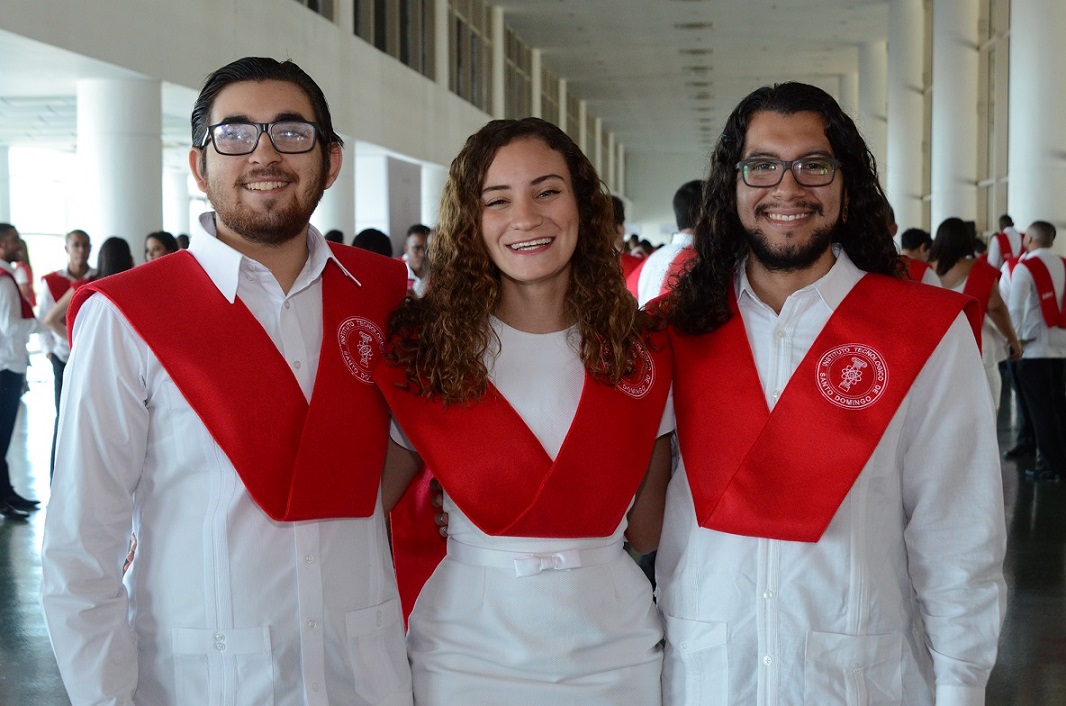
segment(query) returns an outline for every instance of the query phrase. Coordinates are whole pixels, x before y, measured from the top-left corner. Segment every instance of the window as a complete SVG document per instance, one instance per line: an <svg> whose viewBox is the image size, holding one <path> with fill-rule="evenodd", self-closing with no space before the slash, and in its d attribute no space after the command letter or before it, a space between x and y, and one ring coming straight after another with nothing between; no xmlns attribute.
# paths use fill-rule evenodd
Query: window
<svg viewBox="0 0 1066 706"><path fill-rule="evenodd" d="M452 43L449 49L450 56L449 89L485 112L491 112L491 64L492 60L491 19L488 5L482 0L450 0L449 7Z"/></svg>
<svg viewBox="0 0 1066 706"><path fill-rule="evenodd" d="M532 53L529 47L520 40L510 28L505 28L505 114L506 118L516 119L531 115L532 99L531 95L532 87L531 67L532 59Z"/></svg>
<svg viewBox="0 0 1066 706"><path fill-rule="evenodd" d="M354 34L358 36L379 50L395 58L405 65L432 79L434 74L434 62L435 30L433 14L433 0L354 0Z"/></svg>

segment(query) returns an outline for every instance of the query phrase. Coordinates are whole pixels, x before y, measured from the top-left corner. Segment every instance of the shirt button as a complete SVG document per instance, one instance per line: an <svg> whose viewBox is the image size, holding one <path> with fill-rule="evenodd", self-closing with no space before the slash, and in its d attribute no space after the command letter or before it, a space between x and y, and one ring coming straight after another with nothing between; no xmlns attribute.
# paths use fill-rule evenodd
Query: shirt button
<svg viewBox="0 0 1066 706"><path fill-rule="evenodd" d="M312 685L312 691L316 693L319 691L319 686L318 682L313 682Z"/></svg>
<svg viewBox="0 0 1066 706"><path fill-rule="evenodd" d="M376 614L376 623L377 627L381 627L383 624L383 618L382 613L379 609Z"/></svg>
<svg viewBox="0 0 1066 706"><path fill-rule="evenodd" d="M680 645L681 650L686 651L688 650L688 645L687 641L683 641Z"/></svg>
<svg viewBox="0 0 1066 706"><path fill-rule="evenodd" d="M766 666L770 666L772 663L772 657L768 656L763 657L763 661Z"/></svg>
<svg viewBox="0 0 1066 706"><path fill-rule="evenodd" d="M786 337L786 333L782 330L778 330L775 334L777 338L782 339Z"/></svg>
<svg viewBox="0 0 1066 706"><path fill-rule="evenodd" d="M310 564L314 563L314 556L309 554L304 557L304 560L306 564Z"/></svg>
<svg viewBox="0 0 1066 706"><path fill-rule="evenodd" d="M763 597L766 599L771 599L774 597L774 593L775 592L767 590L769 591L764 592Z"/></svg>
<svg viewBox="0 0 1066 706"><path fill-rule="evenodd" d="M291 302L288 300L287 299L284 303L284 307L285 309L289 309L291 306Z"/></svg>
<svg viewBox="0 0 1066 706"><path fill-rule="evenodd" d="M315 629L317 626L317 622L314 620L310 620L307 624L309 629Z"/></svg>
<svg viewBox="0 0 1066 706"><path fill-rule="evenodd" d="M775 390L772 396L775 399L779 398L781 393L781 391L779 390Z"/></svg>
<svg viewBox="0 0 1066 706"><path fill-rule="evenodd" d="M215 646L218 651L225 651L226 649L226 644L223 642L217 642Z"/></svg>
<svg viewBox="0 0 1066 706"><path fill-rule="evenodd" d="M294 362L294 368L298 370L301 369L302 365L300 361L298 360Z"/></svg>
<svg viewBox="0 0 1066 706"><path fill-rule="evenodd" d="M217 642L224 642L226 638L224 634L220 632L215 634L215 638Z"/></svg>

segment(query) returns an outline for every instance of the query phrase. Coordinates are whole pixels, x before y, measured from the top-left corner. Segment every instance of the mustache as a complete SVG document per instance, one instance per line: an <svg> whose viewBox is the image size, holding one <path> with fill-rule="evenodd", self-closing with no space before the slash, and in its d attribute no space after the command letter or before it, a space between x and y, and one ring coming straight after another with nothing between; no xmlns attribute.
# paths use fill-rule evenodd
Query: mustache
<svg viewBox="0 0 1066 706"><path fill-rule="evenodd" d="M295 176L277 166L271 166L267 167L254 169L243 175L243 180L258 179L277 179L289 181L296 181Z"/></svg>

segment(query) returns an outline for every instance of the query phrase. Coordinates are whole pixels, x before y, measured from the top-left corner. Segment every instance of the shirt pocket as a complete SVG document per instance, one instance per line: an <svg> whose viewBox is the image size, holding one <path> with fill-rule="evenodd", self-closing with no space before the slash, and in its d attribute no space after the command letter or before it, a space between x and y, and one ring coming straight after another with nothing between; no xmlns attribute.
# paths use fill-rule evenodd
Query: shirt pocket
<svg viewBox="0 0 1066 706"><path fill-rule="evenodd" d="M175 628L173 633L174 664L178 704L202 704L206 706L272 706L274 702L274 672L269 627L206 629Z"/></svg>
<svg viewBox="0 0 1066 706"><path fill-rule="evenodd" d="M849 706L894 706L902 703L902 637L898 634L870 635L850 635L813 632L808 635L804 668L804 704L822 706L826 704L839 704Z"/></svg>
<svg viewBox="0 0 1066 706"><path fill-rule="evenodd" d="M673 617L663 613L666 638L663 672L663 706L698 704L702 706L726 706L728 702L728 669L727 624L722 622L711 622Z"/></svg>
<svg viewBox="0 0 1066 706"><path fill-rule="evenodd" d="M381 604L350 612L346 616L346 631L349 663L354 675L356 693L367 703L374 704L409 703L411 698L411 679L398 599L391 599Z"/></svg>

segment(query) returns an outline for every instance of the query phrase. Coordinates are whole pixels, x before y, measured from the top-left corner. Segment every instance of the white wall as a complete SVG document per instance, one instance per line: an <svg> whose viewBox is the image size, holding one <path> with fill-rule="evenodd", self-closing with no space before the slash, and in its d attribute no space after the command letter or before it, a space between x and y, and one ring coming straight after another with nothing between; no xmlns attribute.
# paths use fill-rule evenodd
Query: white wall
<svg viewBox="0 0 1066 706"><path fill-rule="evenodd" d="M627 225L632 230L634 225L639 225L641 236L654 244L666 242L676 227L672 206L673 197L678 188L688 181L705 178L711 148L682 153L655 153L627 152L627 195L633 205L627 208Z"/></svg>

